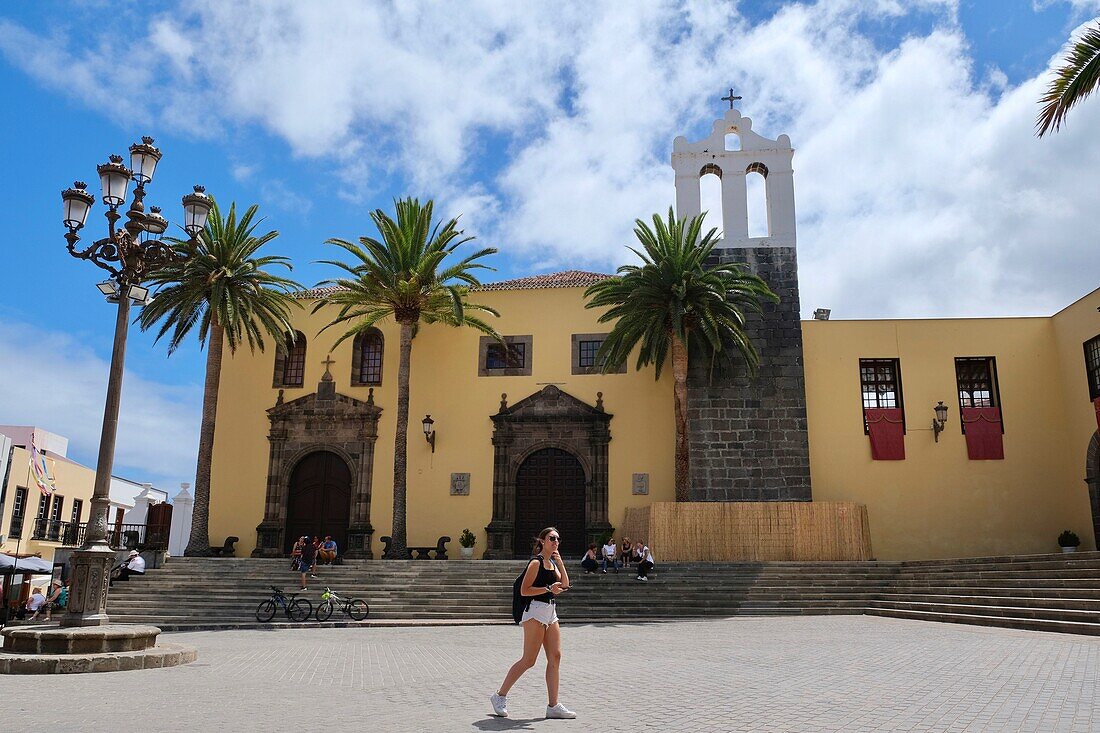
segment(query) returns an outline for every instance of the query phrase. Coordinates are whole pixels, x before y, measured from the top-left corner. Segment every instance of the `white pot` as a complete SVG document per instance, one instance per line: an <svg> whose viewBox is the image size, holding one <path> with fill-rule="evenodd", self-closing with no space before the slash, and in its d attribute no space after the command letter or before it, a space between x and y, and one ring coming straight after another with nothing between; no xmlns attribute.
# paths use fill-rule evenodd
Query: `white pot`
<svg viewBox="0 0 1100 733"><path fill-rule="evenodd" d="M1061 549L1062 553L1071 553L1076 552L1077 548L1076 546L1062 546Z"/></svg>
<svg viewBox="0 0 1100 733"><path fill-rule="evenodd" d="M460 551L462 559L472 559L474 551L474 547L460 547Z"/></svg>

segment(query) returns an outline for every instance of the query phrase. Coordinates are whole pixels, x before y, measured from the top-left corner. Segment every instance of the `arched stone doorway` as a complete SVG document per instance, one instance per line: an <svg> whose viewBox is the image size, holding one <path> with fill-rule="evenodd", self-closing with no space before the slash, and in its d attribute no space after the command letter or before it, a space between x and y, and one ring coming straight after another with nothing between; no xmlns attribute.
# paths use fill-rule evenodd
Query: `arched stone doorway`
<svg viewBox="0 0 1100 733"><path fill-rule="evenodd" d="M547 525L558 526L567 544L563 554L600 540L614 530L608 520L608 448L612 415L605 412L601 394L597 392L595 405L590 405L551 384L510 406L503 394L498 413L491 416L494 426L493 517L487 528L486 559L509 559L527 556L531 548L530 536ZM560 494L554 499L562 505L551 509L537 509L540 501L545 508L551 502L536 495L542 489L558 491L561 481L569 483L568 498Z"/></svg>
<svg viewBox="0 0 1100 733"><path fill-rule="evenodd" d="M543 448L532 453L520 464L516 477L516 510L514 548L518 554L523 554L532 543L532 539L546 526L555 526L561 534L562 542L559 548L563 558L578 557L585 551L585 513L586 479L582 465L574 455L559 448Z"/></svg>
<svg viewBox="0 0 1100 733"><path fill-rule="evenodd" d="M350 512L351 488L351 473L346 463L337 454L327 451L316 451L305 456L293 469L288 486L286 528L284 535L284 550L289 553L296 538L304 535L321 537L332 536L340 548L347 547L347 534Z"/></svg>
<svg viewBox="0 0 1100 733"><path fill-rule="evenodd" d="M340 545L341 556L351 559L372 559L371 540L373 529L370 524L371 484L378 420L382 410L374 404L373 389L369 390L367 400L363 401L338 393L330 373L326 371L314 393L286 402L280 389L276 404L266 412L271 425L269 433L269 462L263 520L257 527L257 545L252 555L256 557L283 557L297 535L322 532L320 528L291 526L290 489L296 480L293 474L304 460L315 453L323 452L335 455L348 473L348 508L342 528L326 532L336 537L343 535L346 539ZM307 502L304 494L296 501ZM323 524L332 526L327 518Z"/></svg>

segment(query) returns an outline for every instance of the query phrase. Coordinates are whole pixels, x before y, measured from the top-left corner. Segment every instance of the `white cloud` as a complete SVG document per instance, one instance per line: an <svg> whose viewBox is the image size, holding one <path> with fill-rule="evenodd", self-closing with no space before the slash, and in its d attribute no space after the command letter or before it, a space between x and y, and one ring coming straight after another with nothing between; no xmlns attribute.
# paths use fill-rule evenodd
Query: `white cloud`
<svg viewBox="0 0 1100 733"><path fill-rule="evenodd" d="M5 364L5 389L0 392L0 424L35 425L69 438L69 456L94 468L99 444L109 364L84 345L65 333L47 331L22 323L0 320L0 363ZM172 492L181 480L193 483L202 398L201 388L164 385L128 371L125 375L116 446L114 473L139 481L149 481Z"/></svg>
<svg viewBox="0 0 1100 733"><path fill-rule="evenodd" d="M720 110L719 91L735 84L756 130L771 136L787 131L794 140L803 310L829 305L838 317L1051 313L1093 287L1100 260L1092 219L1100 203L1095 177L1100 151L1091 134L1100 119L1100 98L1075 108L1064 131L1040 141L1032 135L1041 79L1012 87L995 67L976 74L954 0L830 0L786 6L754 26L733 5L711 2L556 5L478 2L462 6L432 2L374 6L347 1L328 4L199 1L148 23L158 108L106 112L160 116L163 122L192 130L194 109L203 109L204 135L241 125L257 125L287 142L294 154L330 166L345 185L338 195L358 202L380 190L379 178L392 175L412 193L436 195L447 213L465 212L464 224L485 243L532 267L612 267L626 257L633 220L667 208L674 195L668 157L674 135L705 129ZM97 45L71 50L65 38L41 37L0 21L0 51L49 86L72 85L87 104L97 106L151 80L140 73L118 79L102 73L105 55ZM932 20L933 31L909 35L892 48L867 35L866 27L899 25L916 13Z"/></svg>

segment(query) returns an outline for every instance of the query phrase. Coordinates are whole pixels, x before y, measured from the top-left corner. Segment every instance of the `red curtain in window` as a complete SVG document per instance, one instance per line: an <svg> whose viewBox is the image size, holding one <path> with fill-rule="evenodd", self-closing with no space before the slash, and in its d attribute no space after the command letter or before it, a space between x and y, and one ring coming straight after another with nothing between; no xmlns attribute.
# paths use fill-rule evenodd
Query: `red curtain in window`
<svg viewBox="0 0 1100 733"><path fill-rule="evenodd" d="M904 445L904 424L903 413L900 408L882 409L865 409L864 413L867 422L873 460L904 460L905 456Z"/></svg>
<svg viewBox="0 0 1100 733"><path fill-rule="evenodd" d="M1095 407L1098 430L1100 430L1100 396L1093 401L1094 407Z"/></svg>
<svg viewBox="0 0 1100 733"><path fill-rule="evenodd" d="M961 414L965 432L969 460L1003 460L1004 456L1000 409L995 406L985 408L962 408Z"/></svg>

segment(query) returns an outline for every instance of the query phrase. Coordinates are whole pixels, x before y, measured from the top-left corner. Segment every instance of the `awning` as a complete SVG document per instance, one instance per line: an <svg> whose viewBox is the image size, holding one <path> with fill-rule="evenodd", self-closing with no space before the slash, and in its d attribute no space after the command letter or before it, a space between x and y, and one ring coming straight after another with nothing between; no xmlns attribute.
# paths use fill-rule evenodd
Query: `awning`
<svg viewBox="0 0 1100 733"><path fill-rule="evenodd" d="M31 574L35 573L48 574L53 573L53 563L40 558L32 557L16 558L8 554L0 553L0 574L28 573Z"/></svg>

